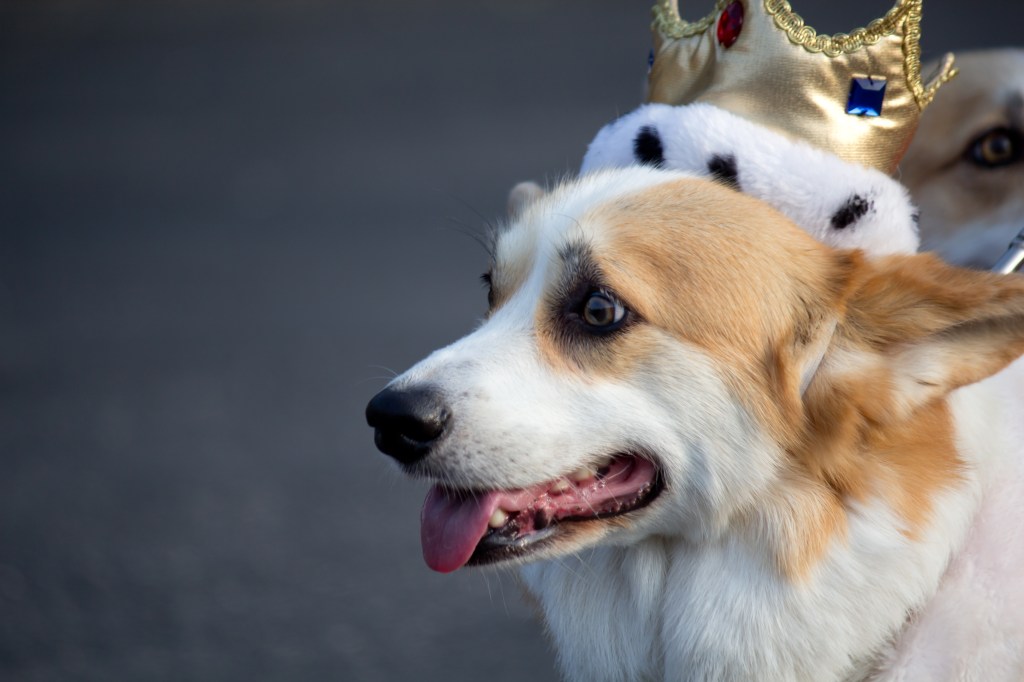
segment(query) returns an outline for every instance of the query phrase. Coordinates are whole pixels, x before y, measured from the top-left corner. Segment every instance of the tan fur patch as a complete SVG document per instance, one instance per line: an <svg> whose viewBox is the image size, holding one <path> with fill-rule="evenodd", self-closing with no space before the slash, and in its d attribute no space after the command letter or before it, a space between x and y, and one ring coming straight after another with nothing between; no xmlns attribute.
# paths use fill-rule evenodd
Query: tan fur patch
<svg viewBox="0 0 1024 682"><path fill-rule="evenodd" d="M651 326L643 332L633 332L614 349L616 361L605 360L592 370L621 375L628 373L632 365L619 356L644 357L653 329L700 348L714 358L732 392L781 445L795 447L803 434L804 412L799 393L799 363L807 362L807 350L816 343L815 330L842 313L851 273L860 263L860 257L829 251L770 208L741 194L702 181L683 181L596 209L587 219L611 226L595 240L597 257L614 290ZM807 574L835 539L844 535L846 527L840 493L796 464L783 478L784 486L758 513L760 532L774 540L776 561L781 571L795 580Z"/></svg>
<svg viewBox="0 0 1024 682"><path fill-rule="evenodd" d="M792 361L810 341L811 330L835 312L830 303L839 296L852 262L849 255L830 252L765 204L713 183L697 180L672 183L601 207L585 218L611 226L597 247L599 262L615 291L651 325L704 350L729 370L722 377L747 407L781 444L794 439L800 420L796 385L789 387L781 402L776 391L777 363Z"/></svg>
<svg viewBox="0 0 1024 682"><path fill-rule="evenodd" d="M914 538L927 526L936 494L955 485L960 479L962 464L957 453L951 417L945 401L934 401L915 410L907 419L885 424L872 420L869 415L883 411L891 401L890 383L882 373L858 376L856 380L833 384L808 400L808 435L793 453L815 480L822 481L842 499L854 499L864 503L876 495L886 500L905 521L907 535Z"/></svg>
<svg viewBox="0 0 1024 682"><path fill-rule="evenodd" d="M841 497L865 501L877 494L889 502L906 523L905 532L913 539L929 525L936 495L960 482L963 465L956 450L952 419L944 399L948 392L990 376L1024 353L1024 278L1001 276L954 268L927 254L893 257L860 267L831 356L806 394L807 431L793 454L811 475L831 487Z"/></svg>
<svg viewBox="0 0 1024 682"><path fill-rule="evenodd" d="M757 534L755 538L767 538L776 567L782 575L795 582L806 579L833 543L845 539L847 531L846 510L838 493L791 462L782 473L779 483L758 508L753 509L740 520L750 533Z"/></svg>
<svg viewBox="0 0 1024 682"><path fill-rule="evenodd" d="M736 399L791 457L784 463L779 485L759 507L738 520L770 540L779 569L794 580L805 577L846 529L847 502L882 496L904 520L907 535L916 538L929 523L937 494L959 482L961 471L950 414L942 398L951 390L991 375L1024 352L1024 278L1008 278L952 268L929 256L895 257L869 264L856 252L838 252L821 245L762 202L703 180L678 180L597 206L578 220L603 281L641 320L624 334L570 344L550 311L558 302L542 300L536 313L537 343L549 364L579 377L629 377L642 365L649 366L665 343L684 342L709 355ZM800 382L827 346L825 360L802 396Z"/></svg>

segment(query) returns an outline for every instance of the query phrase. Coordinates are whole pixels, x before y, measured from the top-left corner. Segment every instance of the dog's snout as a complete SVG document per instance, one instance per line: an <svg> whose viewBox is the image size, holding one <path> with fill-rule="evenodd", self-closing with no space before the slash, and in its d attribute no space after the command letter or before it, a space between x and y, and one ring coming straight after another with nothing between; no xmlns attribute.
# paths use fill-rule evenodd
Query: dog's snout
<svg viewBox="0 0 1024 682"><path fill-rule="evenodd" d="M386 388L371 399L366 409L367 423L375 429L375 445L384 453L405 464L410 464L426 456L432 446L444 433L450 418L450 413L444 400L436 390L428 387L419 387L405 390Z"/></svg>

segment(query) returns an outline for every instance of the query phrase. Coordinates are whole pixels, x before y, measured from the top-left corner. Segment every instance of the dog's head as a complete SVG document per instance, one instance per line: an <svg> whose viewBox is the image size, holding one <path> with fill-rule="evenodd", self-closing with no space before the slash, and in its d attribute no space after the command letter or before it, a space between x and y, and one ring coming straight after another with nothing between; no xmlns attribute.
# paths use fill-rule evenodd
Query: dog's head
<svg viewBox="0 0 1024 682"><path fill-rule="evenodd" d="M1024 49L1004 49L958 54L959 76L945 86L923 115L918 131L901 166L901 177L921 209L921 232L923 248L936 251L953 262L989 268L1002 254L1013 236L1024 226Z"/></svg>
<svg viewBox="0 0 1024 682"><path fill-rule="evenodd" d="M822 246L765 203L713 182L649 168L632 168L587 176L527 205L498 237L488 273L489 312L478 330L416 364L375 397L366 410L379 448L396 459L407 473L435 481L423 509L422 538L427 564L445 572L467 564L558 555L600 542L627 543L654 534L700 539L715 536L773 496L785 506L828 516L842 485L855 486L862 463L844 459L844 442L864 432L862 424L898 421L952 389L990 374L1024 350L1024 285L1009 303L993 304L995 276L988 276L985 295L961 292L967 284L932 258L894 256L880 264L867 264L859 253ZM987 326L977 320L1009 313L1012 302L1014 324ZM953 350L960 342L973 344L967 358Z"/></svg>

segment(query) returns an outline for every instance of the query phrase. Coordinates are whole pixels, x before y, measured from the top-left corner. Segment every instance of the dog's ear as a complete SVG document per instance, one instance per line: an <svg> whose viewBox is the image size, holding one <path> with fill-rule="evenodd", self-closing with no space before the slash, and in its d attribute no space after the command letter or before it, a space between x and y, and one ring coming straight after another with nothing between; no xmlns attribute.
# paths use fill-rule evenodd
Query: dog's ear
<svg viewBox="0 0 1024 682"><path fill-rule="evenodd" d="M873 376L879 395L889 392L887 398L862 405L874 414L866 415L881 422L908 417L914 410L954 390L994 375L1024 353L1024 276L998 275L950 266L929 253L910 256L893 256L874 262L864 262L852 287L829 359L831 374Z"/></svg>
<svg viewBox="0 0 1024 682"><path fill-rule="evenodd" d="M531 181L525 181L517 184L510 191L508 198L507 206L508 216L511 218L516 218L530 205L545 195L544 189L537 184Z"/></svg>

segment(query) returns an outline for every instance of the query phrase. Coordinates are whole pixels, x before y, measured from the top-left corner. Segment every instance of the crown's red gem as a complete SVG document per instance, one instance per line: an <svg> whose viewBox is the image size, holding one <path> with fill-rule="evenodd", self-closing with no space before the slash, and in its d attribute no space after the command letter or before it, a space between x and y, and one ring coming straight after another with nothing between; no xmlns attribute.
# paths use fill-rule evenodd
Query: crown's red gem
<svg viewBox="0 0 1024 682"><path fill-rule="evenodd" d="M744 9L742 3L737 0L728 5L723 11L719 19L717 27L717 38L719 43L725 48L729 48L735 43L741 32L744 18Z"/></svg>

